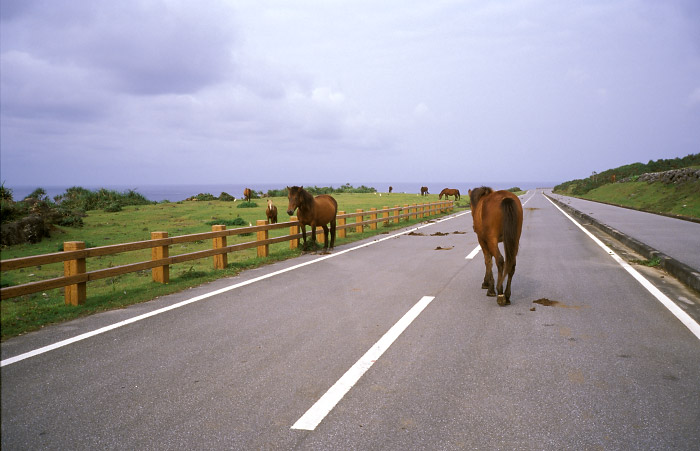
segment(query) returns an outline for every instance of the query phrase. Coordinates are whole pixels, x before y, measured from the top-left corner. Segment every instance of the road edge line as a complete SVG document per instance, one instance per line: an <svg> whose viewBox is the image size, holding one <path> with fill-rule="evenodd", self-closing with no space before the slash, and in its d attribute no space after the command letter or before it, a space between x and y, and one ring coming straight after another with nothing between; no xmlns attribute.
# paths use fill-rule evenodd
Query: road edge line
<svg viewBox="0 0 700 451"><path fill-rule="evenodd" d="M604 250L660 302L683 324L700 340L700 325L689 315L667 296L663 293L641 274L628 263L614 252L608 246L595 236L561 208L547 196L543 194L544 197L599 246Z"/></svg>

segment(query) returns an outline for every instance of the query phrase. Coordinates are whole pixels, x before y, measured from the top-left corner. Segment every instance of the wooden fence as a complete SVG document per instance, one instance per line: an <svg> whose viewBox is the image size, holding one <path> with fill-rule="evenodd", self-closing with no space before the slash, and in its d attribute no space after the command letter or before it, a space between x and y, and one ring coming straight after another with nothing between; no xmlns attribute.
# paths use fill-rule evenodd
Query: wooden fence
<svg viewBox="0 0 700 451"><path fill-rule="evenodd" d="M139 271L151 269L153 281L160 283L169 283L169 265L205 258L212 257L215 269L225 269L228 264L228 253L256 247L258 257L268 257L270 244L289 241L291 250L296 248L302 235L299 230L299 223L293 215L291 221L270 225L264 220L258 220L256 226L228 229L223 225L213 225L211 232L169 237L166 231L151 232L151 240L90 248L85 248L85 243L81 241L64 242L64 251L55 253L4 260L0 261L0 272L10 271L33 266L64 262L64 276L0 289L0 299L7 299L47 290L65 287L65 304L70 305L84 304L87 294L87 282ZM376 230L378 223L391 221L398 224L401 219L416 219L452 211L454 207L454 201L437 202L388 207L378 210L373 208L368 211L359 209L354 213L337 212L337 238L345 238L347 228L354 228L356 233L362 233L366 226ZM151 260L86 272L86 259L151 248ZM169 245L212 239L213 248L169 257ZM227 245L227 236L256 233L256 241ZM269 230L289 228L289 234L269 239ZM319 227L316 234L318 242L323 242L323 230ZM355 222L347 223L347 218L353 218ZM366 215L371 219L365 220Z"/></svg>

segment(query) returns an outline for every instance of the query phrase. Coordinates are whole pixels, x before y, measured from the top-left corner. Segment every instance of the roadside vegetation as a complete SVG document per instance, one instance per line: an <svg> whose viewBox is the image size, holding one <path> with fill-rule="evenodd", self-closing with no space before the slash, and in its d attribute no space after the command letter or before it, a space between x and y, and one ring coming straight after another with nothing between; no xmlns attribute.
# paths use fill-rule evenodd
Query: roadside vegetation
<svg viewBox="0 0 700 451"><path fill-rule="evenodd" d="M289 242L270 245L270 258L258 259L255 248L229 254L227 270L214 270L212 259L208 258L170 266L170 284L164 285L152 282L151 271L142 271L87 283L88 296L85 305L74 307L64 305L63 288L1 301L1 327L3 340L47 325L106 310L120 308L199 285L219 278L234 276L243 270L300 255L300 250L289 250ZM119 210L111 212L106 208L99 207L81 212L81 224L52 224L49 236L36 243L4 246L0 249L0 258L7 259L62 251L64 241L84 241L88 247L148 240L152 231L167 231L170 237L211 231L211 224L226 224L230 227L245 226L265 218L266 200L248 208L237 208L241 201L208 200L157 203L149 202L137 205L121 205ZM390 195L373 193L333 193L341 210L350 213L360 209L367 211L371 208L438 201L438 195L421 196L414 194L395 193ZM63 264L50 264L2 273L2 287L63 276ZM87 263L87 271L150 260L150 249L89 259ZM337 246L427 220L426 219L378 224L377 231L365 226L363 233L355 233L353 228L347 229L347 239L336 239ZM174 245L170 247L170 256L212 248L211 240ZM287 199L285 194L271 198L279 210L279 222L287 221ZM250 236L230 236L227 244L250 241ZM288 229L270 231L270 238L289 234ZM464 197L457 204L458 208L468 206L468 198Z"/></svg>
<svg viewBox="0 0 700 451"><path fill-rule="evenodd" d="M692 179L670 182L659 177L656 181L643 181L645 174L688 168L700 169L700 153L680 158L650 161L646 164L635 163L593 174L588 178L568 181L554 187L554 193L583 198L646 211L695 218L700 218L700 180Z"/></svg>

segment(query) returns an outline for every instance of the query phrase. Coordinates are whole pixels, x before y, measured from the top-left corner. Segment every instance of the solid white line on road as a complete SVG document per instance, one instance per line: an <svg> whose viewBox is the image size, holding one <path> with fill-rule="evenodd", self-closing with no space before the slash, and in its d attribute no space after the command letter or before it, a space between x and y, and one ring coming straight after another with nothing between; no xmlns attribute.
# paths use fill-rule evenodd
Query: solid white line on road
<svg viewBox="0 0 700 451"><path fill-rule="evenodd" d="M0 368L71 344L72 344L141 320L203 300L253 283L309 265L369 246L439 223L462 216L468 212L464 212L442 218L434 222L430 222L401 232L340 251L325 255L316 259L292 266L245 281L241 282L173 304L169 306L140 315L82 334L0 361Z"/></svg>
<svg viewBox="0 0 700 451"><path fill-rule="evenodd" d="M691 317L669 298L650 282L628 263L620 257L606 245L564 211L550 199L545 196L546 199L551 203L566 217L570 220L604 250L645 288L675 316L700 340L700 325Z"/></svg>
<svg viewBox="0 0 700 451"><path fill-rule="evenodd" d="M470 260L474 258L478 254L481 249L480 245L476 245L478 246L469 253L465 258Z"/></svg>
<svg viewBox="0 0 700 451"><path fill-rule="evenodd" d="M313 405L291 428L301 430L314 430L318 425L347 393L401 334L433 300L434 296L424 296L373 346Z"/></svg>
<svg viewBox="0 0 700 451"><path fill-rule="evenodd" d="M534 197L537 192L537 190L535 190L535 191L522 205L523 207Z"/></svg>

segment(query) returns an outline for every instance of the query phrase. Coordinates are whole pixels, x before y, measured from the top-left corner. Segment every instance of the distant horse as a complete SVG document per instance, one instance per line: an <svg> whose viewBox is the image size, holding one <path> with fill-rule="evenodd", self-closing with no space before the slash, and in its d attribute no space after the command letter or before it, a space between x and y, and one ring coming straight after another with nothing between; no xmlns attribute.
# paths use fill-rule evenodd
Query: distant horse
<svg viewBox="0 0 700 451"><path fill-rule="evenodd" d="M443 194L447 200L449 195L454 196L455 196L455 200L459 200L460 198L460 193L458 189L452 189L446 188L441 191L439 195L439 199L441 200L443 196Z"/></svg>
<svg viewBox="0 0 700 451"><path fill-rule="evenodd" d="M393 189L393 186L389 186L389 188L388 192L391 193L392 193Z"/></svg>
<svg viewBox="0 0 700 451"><path fill-rule="evenodd" d="M317 226L322 226L324 233L324 249L328 249L328 238L329 230L326 224L330 223L330 236L331 234L330 248L333 249L336 233L336 227L337 203L333 197L323 194L315 197L300 186L287 187L289 202L287 212L291 217L298 208L297 218L301 226L304 244L306 244L306 235L305 226L310 224L311 230L311 240L315 245L316 241L316 230Z"/></svg>
<svg viewBox="0 0 700 451"><path fill-rule="evenodd" d="M421 188L421 196L427 195L429 194L428 189L428 187L424 186L422 187Z"/></svg>
<svg viewBox="0 0 700 451"><path fill-rule="evenodd" d="M243 193L244 195L245 200L248 202L250 202L252 196L252 192L249 188L245 188Z"/></svg>
<svg viewBox="0 0 700 451"><path fill-rule="evenodd" d="M275 224L278 222L277 219L277 208L273 203L271 199L268 199L267 203L268 203L266 211L266 216L269 224Z"/></svg>
<svg viewBox="0 0 700 451"><path fill-rule="evenodd" d="M486 270L482 288L487 289L487 296L496 296L492 271L492 257L495 257L498 270L498 280L496 286L498 294L497 301L499 306L510 305L511 283L515 270L523 219L523 212L521 203L517 196L508 191L494 191L488 187L480 187L469 191L473 221L473 227L484 255ZM505 261L498 248L498 242L504 242ZM503 285L506 274L509 276L504 294Z"/></svg>

